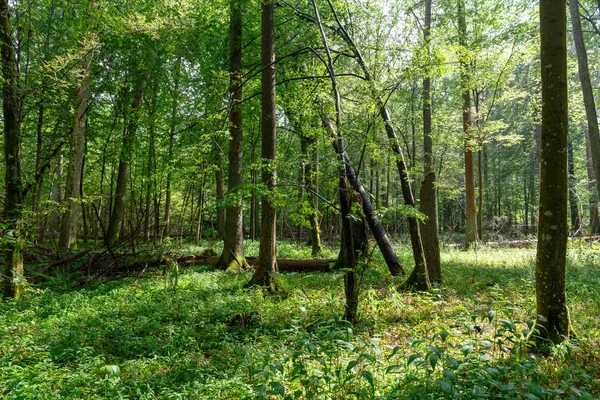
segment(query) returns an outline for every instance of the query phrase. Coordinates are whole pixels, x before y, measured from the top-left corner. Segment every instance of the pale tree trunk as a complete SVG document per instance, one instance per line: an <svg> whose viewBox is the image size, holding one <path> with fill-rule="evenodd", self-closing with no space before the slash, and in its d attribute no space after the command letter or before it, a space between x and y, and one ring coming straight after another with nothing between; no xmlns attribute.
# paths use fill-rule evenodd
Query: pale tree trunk
<svg viewBox="0 0 600 400"><path fill-rule="evenodd" d="M223 252L215 266L218 270L231 268L240 269L248 267L244 257L243 238L243 227L242 200L239 191L243 183L243 128L242 91L242 52L243 0L231 0L230 43L230 99L229 124L230 138L229 143L228 190L228 195L236 198L230 198L226 209Z"/></svg>
<svg viewBox="0 0 600 400"><path fill-rule="evenodd" d="M139 118L139 114L144 94L151 71L156 56L154 53L150 58L150 62L140 78L134 93L134 99L131 108L131 114L128 119L123 134L123 143L120 156L115 193L114 204L108 227L106 234L106 240L109 245L115 244L118 239L121 225L125 214L128 173L130 163L133 152L133 146Z"/></svg>
<svg viewBox="0 0 600 400"><path fill-rule="evenodd" d="M467 31L464 4L464 0L458 0L457 6L458 12L459 42L461 48L459 53L461 73L462 107L463 121L464 143L465 179L466 207L466 245L468 246L477 239L477 215L475 189L474 156L473 149L475 145L472 133L472 124L471 101L470 90L468 86L469 78L469 57L467 48L466 31Z"/></svg>
<svg viewBox="0 0 600 400"><path fill-rule="evenodd" d="M90 93L91 55L87 55L82 62L81 69L81 82L76 91L76 101L74 109L73 126L70 137L70 150L69 161L67 169L67 178L65 188L65 210L62 217L59 235L59 248L64 251L76 248L77 232L77 220L79 215L80 197L79 198L81 184L83 160L85 147L85 131Z"/></svg>
<svg viewBox="0 0 600 400"><path fill-rule="evenodd" d="M548 339L554 343L559 343L568 338L571 328L566 300L566 253L568 234L568 187L567 164L568 130L568 108L566 0L540 0L540 11L542 102L542 132L541 145L542 151L538 240L536 262L536 274L537 326L539 338Z"/></svg>
<svg viewBox="0 0 600 400"><path fill-rule="evenodd" d="M23 240L20 236L20 229L23 201L22 194L23 186L21 178L20 157L20 140L18 82L18 75L10 17L10 8L7 0L0 0L0 44L2 63L2 82L4 150L5 166L4 231L12 231L15 240L4 245L5 259L1 277L2 281L3 297L19 298L25 293L23 258L22 254Z"/></svg>
<svg viewBox="0 0 600 400"><path fill-rule="evenodd" d="M420 229L429 278L432 283L440 283L442 279L441 270L439 239L438 206L436 182L436 176L434 171L433 152L433 141L431 136L432 126L431 81L430 75L431 65L426 65L425 74L423 80L423 120L424 142L424 179L421 184L420 193L420 210L426 217L425 221L420 222ZM432 0L425 0L424 37L425 45L429 54L430 46L431 6Z"/></svg>
<svg viewBox="0 0 600 400"><path fill-rule="evenodd" d="M181 62L181 58L180 57L175 67L174 76L173 100L171 114L171 121L169 139L167 176L166 187L165 210L163 232L163 236L169 236L172 202L172 178L173 162L175 138L178 107L179 86Z"/></svg>
<svg viewBox="0 0 600 400"><path fill-rule="evenodd" d="M261 51L263 72L262 73L262 93L261 97L262 113L262 138L261 155L263 162L262 181L268 189L268 194L262 195L261 208L261 233L258 263L250 284L265 285L271 293L275 293L283 289L276 275L277 270L276 254L277 250L276 231L276 209L273 203L275 199L276 175L275 165L276 159L276 108L274 26L274 2L270 0L263 0L262 4L261 27L262 34Z"/></svg>

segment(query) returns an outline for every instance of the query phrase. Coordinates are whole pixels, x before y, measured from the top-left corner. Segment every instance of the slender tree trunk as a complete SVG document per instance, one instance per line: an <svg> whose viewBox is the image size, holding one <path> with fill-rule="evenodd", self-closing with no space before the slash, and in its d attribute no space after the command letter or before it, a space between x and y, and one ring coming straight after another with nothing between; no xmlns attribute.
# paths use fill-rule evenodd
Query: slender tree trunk
<svg viewBox="0 0 600 400"><path fill-rule="evenodd" d="M229 143L228 190L229 199L226 214L223 252L214 267L218 269L227 269L231 267L238 269L245 268L247 264L244 257L242 201L238 192L243 184L243 145L242 74L242 50L243 4L244 0L231 0L230 43L230 100L229 123L230 138Z"/></svg>
<svg viewBox="0 0 600 400"><path fill-rule="evenodd" d="M125 212L128 172L133 152L133 147L139 116L139 112L142 105L143 97L151 71L151 67L157 55L153 54L150 58L149 65L141 77L138 83L135 91L134 98L131 108L131 114L128 119L123 134L123 143L120 156L119 163L113 210L110 219L106 235L106 240L109 245L116 243Z"/></svg>
<svg viewBox="0 0 600 400"><path fill-rule="evenodd" d="M474 155L473 149L475 145L473 140L472 129L471 101L470 90L468 86L469 78L469 57L467 48L466 31L467 31L464 4L464 0L458 0L457 7L458 11L459 43L461 47L459 56L460 60L461 74L463 124L464 138L465 181L466 201L466 245L468 246L477 239L477 213L475 192Z"/></svg>
<svg viewBox="0 0 600 400"><path fill-rule="evenodd" d="M178 105L181 59L180 57L175 67L174 77L173 100L171 114L171 121L169 137L168 160L168 165L166 187L165 212L163 228L163 236L166 237L170 235L170 225L172 202L172 192L171 188L172 184L172 176L174 157L174 151L175 137L177 122Z"/></svg>
<svg viewBox="0 0 600 400"><path fill-rule="evenodd" d="M576 186L575 169L573 155L573 148L572 141L570 138L568 141L568 160L569 194L570 220L571 218L571 230L574 234L578 229L580 224L579 211L576 191L575 184Z"/></svg>
<svg viewBox="0 0 600 400"><path fill-rule="evenodd" d="M276 256L277 251L276 230L276 209L274 204L275 196L274 190L277 184L275 167L276 157L276 108L274 26L274 0L263 0L262 5L261 26L262 37L261 50L263 71L262 76L262 94L261 98L262 112L262 136L261 155L263 162L262 181L268 189L268 194L262 195L261 210L261 233L258 263L250 284L263 285L267 287L270 293L281 291L281 285L276 276L277 269Z"/></svg>
<svg viewBox="0 0 600 400"><path fill-rule="evenodd" d="M568 338L571 328L566 300L566 251L569 228L567 220L568 186L567 168L568 126L568 108L566 0L540 0L540 8L542 103L542 132L541 144L542 152L538 241L536 263L536 293L539 337L558 343Z"/></svg>
<svg viewBox="0 0 600 400"><path fill-rule="evenodd" d="M569 0L569 6L573 30L573 36L577 55L579 71L579 76L581 83L584 102L588 127L588 132L592 156L592 162L596 179L596 189L600 195L600 135L598 122L598 118L590 76L586 49L584 41L578 4L578 0Z"/></svg>
<svg viewBox="0 0 600 400"><path fill-rule="evenodd" d="M436 176L434 170L433 154L432 125L431 82L430 74L431 66L427 64L423 81L423 106L424 158L424 179L421 184L420 193L420 210L426 217L425 221L420 222L420 230L422 234L423 247L430 281L434 283L440 283L442 279L441 270L439 239L438 204L436 182ZM429 54L430 48L431 0L425 0L424 37L425 45Z"/></svg>
<svg viewBox="0 0 600 400"><path fill-rule="evenodd" d="M364 74L365 79L369 86L370 91L384 123L386 133L390 141L392 150L395 154L396 163L400 178L403 197L406 205L415 208L415 203L406 162L392 123L389 112L383 99L377 87L364 58L356 45L340 20L334 7L331 0L326 0L334 16L337 26L336 33L346 42ZM413 254L415 261L415 268L406 283L407 286L414 287L419 290L426 290L430 287L425 258L421 241L418 221L416 217L408 217L409 229ZM304 16L308 21L319 23L316 19Z"/></svg>
<svg viewBox="0 0 600 400"><path fill-rule="evenodd" d="M224 239L225 233L225 210L222 204L224 200L224 170L222 150L220 144L215 142L214 150L215 154L216 164L215 176L216 188L217 214L217 231L219 239Z"/></svg>
<svg viewBox="0 0 600 400"><path fill-rule="evenodd" d="M598 213L598 193L595 189L595 181L593 163L592 159L591 146L588 133L587 132L585 137L586 141L586 169L588 180L588 189L590 193L589 205L590 221L589 234L592 235L600 233L600 219Z"/></svg>
<svg viewBox="0 0 600 400"><path fill-rule="evenodd" d="M81 70L81 82L76 91L76 98L73 121L73 127L70 137L70 150L69 161L67 169L67 179L65 187L65 199L66 207L61 222L59 236L59 248L64 251L68 251L73 248L77 248L77 220L79 215L80 197L80 191L82 176L82 170L85 147L85 133L90 92L91 55L89 55L82 61Z"/></svg>
<svg viewBox="0 0 600 400"><path fill-rule="evenodd" d="M313 164L309 159L305 166L305 170L304 174L305 180L305 185L308 189L308 195L310 199L313 210L309 216L309 221L311 228L311 251L312 257L317 257L322 252L322 248L320 234L320 228L318 206L318 199L317 195L318 189L317 185L318 161L317 148L313 140L309 145L309 149L313 149L315 161Z"/></svg>
<svg viewBox="0 0 600 400"><path fill-rule="evenodd" d="M59 230L60 220L61 214L59 210L61 204L63 199L62 187L63 165L63 158L62 154L60 154L57 161L57 165L55 174L55 178L52 190L52 198L54 205L55 210L52 214L51 221L51 227L53 234L57 233Z"/></svg>
<svg viewBox="0 0 600 400"><path fill-rule="evenodd" d="M20 236L20 221L22 214L23 200L22 196L23 184L21 179L20 156L20 132L18 86L18 75L10 17L10 8L7 0L0 0L0 46L2 62L2 99L5 168L4 226L5 231L12 231L16 240L4 244L5 259L1 277L2 281L3 297L21 298L25 291L23 258L22 254L23 240Z"/></svg>
<svg viewBox="0 0 600 400"><path fill-rule="evenodd" d="M257 208L258 202L256 191L256 186L258 182L257 174L255 166L256 160L256 148L255 143L252 143L252 161L251 180L252 188L250 210L250 238L253 242L256 240L258 228L258 223L256 222L258 219L258 212Z"/></svg>

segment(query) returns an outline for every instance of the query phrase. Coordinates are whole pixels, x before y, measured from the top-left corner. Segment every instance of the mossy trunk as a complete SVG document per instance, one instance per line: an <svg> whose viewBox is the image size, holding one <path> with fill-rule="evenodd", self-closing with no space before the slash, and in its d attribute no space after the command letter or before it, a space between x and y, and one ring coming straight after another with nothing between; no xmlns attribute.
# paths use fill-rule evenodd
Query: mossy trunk
<svg viewBox="0 0 600 400"><path fill-rule="evenodd" d="M568 129L568 107L566 0L540 0L540 7L542 105L541 170L539 224L536 264L536 279L537 321L538 337L558 344L568 338L571 328L566 300L566 252L569 229L568 224L568 180L567 165Z"/></svg>
<svg viewBox="0 0 600 400"><path fill-rule="evenodd" d="M276 209L274 203L276 196L274 191L277 184L275 167L277 151L276 130L276 108L274 26L274 2L270 0L263 0L261 17L262 35L261 49L262 61L262 94L261 98L262 114L261 138L262 142L261 149L261 156L263 160L262 177L263 184L268 188L268 192L262 196L261 211L261 233L258 263L250 284L266 286L271 294L282 291L281 283L277 276L277 269L276 254L277 250L276 229Z"/></svg>
<svg viewBox="0 0 600 400"><path fill-rule="evenodd" d="M20 221L22 217L23 189L20 164L20 131L18 85L18 75L10 17L10 8L7 0L0 0L0 43L2 71L2 104L3 118L5 178L4 213L4 231L12 236L4 245L5 258L1 276L3 297L20 298L24 292L24 280L23 261L21 245L23 241L20 237Z"/></svg>
<svg viewBox="0 0 600 400"><path fill-rule="evenodd" d="M231 0L230 41L230 100L229 123L229 148L228 157L229 161L228 174L228 205L226 209L224 233L224 245L222 254L214 268L225 270L233 266L246 269L247 264L244 258L243 239L243 221L241 193L237 193L243 184L243 141L242 76L242 44L243 0Z"/></svg>

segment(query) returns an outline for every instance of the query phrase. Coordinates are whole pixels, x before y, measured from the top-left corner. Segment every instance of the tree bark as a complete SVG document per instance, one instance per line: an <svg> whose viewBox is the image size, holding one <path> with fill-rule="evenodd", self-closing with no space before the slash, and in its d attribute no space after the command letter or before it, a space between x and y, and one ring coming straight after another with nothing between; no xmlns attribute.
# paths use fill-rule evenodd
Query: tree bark
<svg viewBox="0 0 600 400"><path fill-rule="evenodd" d="M434 170L433 156L432 123L431 84L431 65L426 65L423 80L423 121L424 143L423 153L424 171L424 179L421 184L420 193L420 212L426 216L426 220L420 223L420 231L422 234L422 239L423 247L429 278L432 283L440 283L442 279L441 270L439 239L438 204L436 182L436 176ZM423 34L426 48L429 56L430 48L431 6L432 0L425 0L425 13Z"/></svg>
<svg viewBox="0 0 600 400"><path fill-rule="evenodd" d="M59 235L59 248L64 251L68 251L73 248L77 248L77 221L79 214L80 191L82 176L82 170L85 147L85 132L87 117L87 110L89 102L90 92L91 54L83 59L81 67L81 82L76 91L76 98L73 121L73 127L70 137L70 150L69 161L67 169L67 180L65 186L65 200L66 206L62 217Z"/></svg>
<svg viewBox="0 0 600 400"><path fill-rule="evenodd" d="M566 0L540 0L540 8L542 104L542 132L541 145L542 151L538 240L536 262L536 293L539 337L558 344L568 337L571 329L566 301L566 251L568 235L568 181L567 172L568 108Z"/></svg>
<svg viewBox="0 0 600 400"><path fill-rule="evenodd" d="M181 58L179 58L175 67L174 76L173 100L171 114L171 120L169 136L168 161L165 200L165 212L163 226L163 236L166 237L170 235L170 224L172 204L172 178L175 138L178 108L179 86L181 62Z"/></svg>
<svg viewBox="0 0 600 400"><path fill-rule="evenodd" d="M588 180L588 191L590 192L589 207L590 219L589 234L594 235L600 233L600 219L598 213L598 193L595 188L595 181L593 164L591 150L591 146L589 136L589 132L587 132L585 136L586 146L586 169Z"/></svg>
<svg viewBox="0 0 600 400"><path fill-rule="evenodd" d="M579 212L579 206L578 208L576 189L575 187L576 183L573 154L572 139L568 139L568 168L569 198L569 202L571 225L571 230L574 234L579 228L580 223Z"/></svg>
<svg viewBox="0 0 600 400"><path fill-rule="evenodd" d="M459 54L461 73L462 106L464 141L465 179L466 207L466 234L465 239L467 247L471 243L477 240L477 214L475 190L474 144L473 140L472 129L471 99L469 85L469 58L467 46L467 30L464 4L464 0L458 0L457 4L458 14L459 40L460 50Z"/></svg>
<svg viewBox="0 0 600 400"><path fill-rule="evenodd" d="M261 233L258 263L250 284L266 286L270 293L276 293L282 289L276 274L278 270L276 259L277 248L276 233L276 209L274 204L275 198L274 190L277 184L276 179L276 98L275 75L274 0L263 0L262 5L261 24L262 40L261 44L262 72L262 92L261 96L262 116L261 131L262 135L261 156L263 161L262 176L262 181L268 190L267 194L263 194L261 204Z"/></svg>
<svg viewBox="0 0 600 400"><path fill-rule="evenodd" d="M4 244L5 259L1 277L2 283L3 297L19 298L25 293L22 248L24 244L20 234L19 226L22 213L23 200L22 196L23 184L21 177L20 159L20 131L18 85L18 75L10 17L10 8L7 0L0 0L0 46L2 62L2 98L4 144L5 169L4 228L6 232L12 232L14 240Z"/></svg>
<svg viewBox="0 0 600 400"><path fill-rule="evenodd" d="M139 118L139 114L144 94L151 71L152 65L157 55L153 54L150 58L150 62L140 78L135 91L134 98L131 108L131 114L128 119L123 134L123 143L120 156L115 193L114 204L106 234L106 241L109 245L113 245L118 239L120 228L125 213L128 172L133 152L133 146Z"/></svg>
<svg viewBox="0 0 600 400"><path fill-rule="evenodd" d="M228 198L226 210L224 237L224 247L220 258L214 268L226 270L230 267L237 268L244 268L247 264L244 259L242 202L239 191L243 183L243 126L242 91L242 52L243 0L231 0L230 43L230 100L229 123L230 138L229 142L228 191Z"/></svg>
<svg viewBox="0 0 600 400"><path fill-rule="evenodd" d="M578 61L579 76L581 84L588 127L588 133L591 150L593 167L598 195L600 195L600 134L598 122L598 118L589 71L588 61L581 23L579 8L579 2L576 0L569 0L569 7L573 30L573 35Z"/></svg>

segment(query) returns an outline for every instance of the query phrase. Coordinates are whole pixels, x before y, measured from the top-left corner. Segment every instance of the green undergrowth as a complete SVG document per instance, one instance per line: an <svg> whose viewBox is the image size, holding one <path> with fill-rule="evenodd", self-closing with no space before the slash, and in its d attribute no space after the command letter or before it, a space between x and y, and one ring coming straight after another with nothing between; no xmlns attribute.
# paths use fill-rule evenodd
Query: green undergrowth
<svg viewBox="0 0 600 400"><path fill-rule="evenodd" d="M525 342L535 314L534 251L529 249L443 249L444 284L428 293L397 292L402 279L389 276L378 254L374 254L361 284L359 325L352 327L339 318L343 313L343 273L282 274L286 296L268 296L259 288L244 288L252 273L232 274L205 267L180 268L176 289L160 270L150 271L142 279L128 278L75 290L69 289L61 273L21 301L0 304L0 398L105 399L297 399L535 399L600 398L600 250L583 245L568 252L568 299L577 340L551 349L546 356L525 351ZM309 257L310 249L281 243L280 257ZM409 249L400 248L401 257L409 267ZM218 249L217 243L204 243L202 247ZM326 257L335 257L336 249L329 249ZM252 244L248 244L246 255L252 255Z"/></svg>

